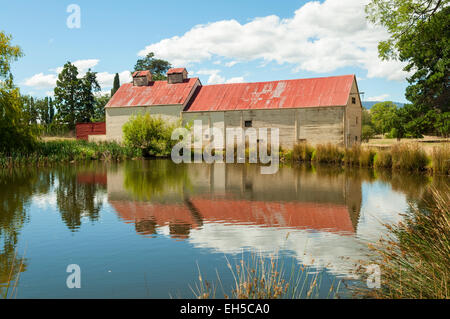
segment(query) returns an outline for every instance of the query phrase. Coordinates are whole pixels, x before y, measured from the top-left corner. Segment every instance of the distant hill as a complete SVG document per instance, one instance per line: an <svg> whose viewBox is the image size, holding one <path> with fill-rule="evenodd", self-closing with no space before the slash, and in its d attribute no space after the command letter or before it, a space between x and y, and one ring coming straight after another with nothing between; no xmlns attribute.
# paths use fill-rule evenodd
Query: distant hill
<svg viewBox="0 0 450 319"><path fill-rule="evenodd" d="M362 103L363 107L365 107L367 109L371 109L372 106L376 104L382 102L386 102L384 101L363 101ZM404 103L396 102L392 102L398 106L396 107L403 107L404 105Z"/></svg>

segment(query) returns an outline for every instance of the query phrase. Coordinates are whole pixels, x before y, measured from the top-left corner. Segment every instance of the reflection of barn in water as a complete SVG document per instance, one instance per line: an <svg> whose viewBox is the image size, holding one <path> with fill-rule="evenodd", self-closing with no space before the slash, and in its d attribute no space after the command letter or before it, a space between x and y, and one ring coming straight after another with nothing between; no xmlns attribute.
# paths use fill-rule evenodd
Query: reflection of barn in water
<svg viewBox="0 0 450 319"><path fill-rule="evenodd" d="M353 234L356 230L361 202L361 182L343 173L334 173L330 171L312 173L301 169L283 168L276 175L261 175L258 167L250 165L231 165L217 164L213 165L193 164L186 167L189 186L168 188L147 201L134 201L133 192L123 186L127 173L126 169L108 172L108 200L125 222L134 223L138 233L146 235L156 234L159 227L175 238L183 239L188 238L192 229L201 229L205 223L218 223L226 225L250 225L260 227L268 227L333 232Z"/></svg>

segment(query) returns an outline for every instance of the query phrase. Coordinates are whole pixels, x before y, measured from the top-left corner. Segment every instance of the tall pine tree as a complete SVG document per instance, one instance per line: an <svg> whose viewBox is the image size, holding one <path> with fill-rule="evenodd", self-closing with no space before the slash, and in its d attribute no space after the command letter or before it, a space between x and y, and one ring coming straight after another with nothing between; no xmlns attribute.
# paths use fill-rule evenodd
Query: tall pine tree
<svg viewBox="0 0 450 319"><path fill-rule="evenodd" d="M54 110L55 112L52 99L50 96L49 103L49 123L52 123L54 118Z"/></svg>
<svg viewBox="0 0 450 319"><path fill-rule="evenodd" d="M120 74L116 73L114 78L113 87L111 90L111 97L113 96L120 87L120 82L119 75Z"/></svg>
<svg viewBox="0 0 450 319"><path fill-rule="evenodd" d="M96 77L96 73L89 70L85 75L80 81L80 88L79 111L79 115L78 119L82 122L91 122L95 115L96 98L95 97L94 92L98 92L101 89Z"/></svg>
<svg viewBox="0 0 450 319"><path fill-rule="evenodd" d="M69 62L67 62L58 76L56 86L54 90L55 100L55 104L58 111L58 120L62 123L68 125L69 128L73 129L79 117L79 113L80 81L77 77L78 73L77 67Z"/></svg>

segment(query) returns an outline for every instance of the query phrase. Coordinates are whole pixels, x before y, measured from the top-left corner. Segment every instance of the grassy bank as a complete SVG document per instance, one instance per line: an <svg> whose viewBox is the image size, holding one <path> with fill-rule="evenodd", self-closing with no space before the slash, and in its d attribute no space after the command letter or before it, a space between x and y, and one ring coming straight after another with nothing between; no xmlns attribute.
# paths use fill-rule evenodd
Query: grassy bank
<svg viewBox="0 0 450 319"><path fill-rule="evenodd" d="M372 168L418 172L429 172L435 174L450 175L450 145L446 144L434 148L431 155L427 154L421 146L413 143L409 144L405 143L395 145L388 150L375 150L367 147L355 146L345 149L332 144L318 145L314 147L306 143L295 144L292 150L280 149L279 153L281 162L287 163L291 162L296 163L301 162L329 164L339 166ZM115 142L94 143L81 140L69 140L54 140L38 141L30 151L16 151L9 153L0 153L0 167L7 167L29 165L45 166L51 163L90 160L121 160L142 157L145 152L141 148L130 145L125 146ZM246 163L249 159L249 150L246 146L245 151ZM164 156L169 157L171 152L165 151ZM236 146L233 153L236 160L237 151ZM194 157L194 150L191 157Z"/></svg>
<svg viewBox="0 0 450 319"><path fill-rule="evenodd" d="M405 216L405 221L395 226L386 225L390 232L390 236L370 247L376 256L372 262L379 265L381 273L381 289L356 289L356 296L385 299L395 299L400 298L417 299L421 298L430 299L450 299L450 216L449 212L450 202L450 190L447 186L444 190L430 189L422 205L410 205L411 211L409 215Z"/></svg>
<svg viewBox="0 0 450 319"><path fill-rule="evenodd" d="M140 153L133 149L114 142L96 143L89 142L82 140L55 140L53 141L40 141L36 143L32 150L28 151L16 151L6 154L0 152L0 167L9 167L30 165L45 166L53 163L92 160L112 160L116 161L140 156Z"/></svg>
<svg viewBox="0 0 450 319"><path fill-rule="evenodd" d="M332 144L318 145L314 147L306 143L296 144L287 158L292 158L294 162L304 162L321 163L353 167L381 168L386 169L411 171L412 172L427 172L448 175L450 174L450 145L435 147L430 157L418 144L401 144L395 145L389 150L374 150L370 148L355 146L345 149Z"/></svg>

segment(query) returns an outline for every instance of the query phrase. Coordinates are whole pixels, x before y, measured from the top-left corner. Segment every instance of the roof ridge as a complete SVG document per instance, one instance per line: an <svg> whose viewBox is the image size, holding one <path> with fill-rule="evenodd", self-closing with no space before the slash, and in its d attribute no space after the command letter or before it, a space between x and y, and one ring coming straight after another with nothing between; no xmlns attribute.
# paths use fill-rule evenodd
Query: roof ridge
<svg viewBox="0 0 450 319"><path fill-rule="evenodd" d="M261 81L253 82L246 82L228 83L224 83L212 84L202 85L202 87L220 86L225 85L249 84L259 84L268 83L281 82L294 81L307 80L324 79L339 78L348 77L353 76L351 77L356 77L356 75L354 74L345 74L347 75L329 76L323 77L303 78L294 79L280 80Z"/></svg>

